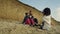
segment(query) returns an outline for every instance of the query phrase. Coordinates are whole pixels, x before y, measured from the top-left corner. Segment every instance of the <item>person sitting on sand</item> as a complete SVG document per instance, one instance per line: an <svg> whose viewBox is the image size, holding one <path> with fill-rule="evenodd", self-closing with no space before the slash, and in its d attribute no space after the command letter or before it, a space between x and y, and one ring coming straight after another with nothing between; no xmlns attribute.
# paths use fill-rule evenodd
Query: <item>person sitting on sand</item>
<svg viewBox="0 0 60 34"><path fill-rule="evenodd" d="M51 28L51 12L50 8L45 8L42 13L43 13L44 17L43 15L43 23L42 21L41 29L43 29L50 30Z"/></svg>
<svg viewBox="0 0 60 34"><path fill-rule="evenodd" d="M25 13L25 16L23 21L22 24L25 24L25 22L28 17L28 13Z"/></svg>

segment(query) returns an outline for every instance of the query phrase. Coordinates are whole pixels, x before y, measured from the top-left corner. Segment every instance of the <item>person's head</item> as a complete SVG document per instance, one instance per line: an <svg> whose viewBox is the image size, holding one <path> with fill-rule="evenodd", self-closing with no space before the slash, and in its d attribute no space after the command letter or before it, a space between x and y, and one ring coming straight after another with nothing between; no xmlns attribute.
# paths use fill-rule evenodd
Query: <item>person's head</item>
<svg viewBox="0 0 60 34"><path fill-rule="evenodd" d="M43 10L43 14L46 16L48 16L52 13L51 12L50 8L46 8Z"/></svg>
<svg viewBox="0 0 60 34"><path fill-rule="evenodd" d="M25 15L28 15L28 13L25 13Z"/></svg>
<svg viewBox="0 0 60 34"><path fill-rule="evenodd" d="M29 12L31 13L31 9Z"/></svg>
<svg viewBox="0 0 60 34"><path fill-rule="evenodd" d="M29 14L30 15L32 15L32 11L30 9Z"/></svg>

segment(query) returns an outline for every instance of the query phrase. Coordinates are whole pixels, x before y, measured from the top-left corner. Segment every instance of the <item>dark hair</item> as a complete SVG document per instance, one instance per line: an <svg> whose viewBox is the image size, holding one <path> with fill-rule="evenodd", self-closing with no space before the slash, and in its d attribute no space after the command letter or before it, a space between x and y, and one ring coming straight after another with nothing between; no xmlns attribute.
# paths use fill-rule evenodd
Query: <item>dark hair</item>
<svg viewBox="0 0 60 34"><path fill-rule="evenodd" d="M43 10L43 14L47 16L51 14L51 12L50 8L46 8Z"/></svg>
<svg viewBox="0 0 60 34"><path fill-rule="evenodd" d="M28 13L25 13L25 15L28 15Z"/></svg>

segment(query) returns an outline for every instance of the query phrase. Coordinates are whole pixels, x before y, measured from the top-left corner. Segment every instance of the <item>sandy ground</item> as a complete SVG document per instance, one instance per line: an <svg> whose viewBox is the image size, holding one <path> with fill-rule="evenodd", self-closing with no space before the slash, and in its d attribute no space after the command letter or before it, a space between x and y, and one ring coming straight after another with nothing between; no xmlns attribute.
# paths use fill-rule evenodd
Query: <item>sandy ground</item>
<svg viewBox="0 0 60 34"><path fill-rule="evenodd" d="M42 30L35 27L32 27L28 25L18 24L21 22L18 21L5 19L0 19L0 34L60 34L60 25L52 26L52 30L48 31L46 30Z"/></svg>

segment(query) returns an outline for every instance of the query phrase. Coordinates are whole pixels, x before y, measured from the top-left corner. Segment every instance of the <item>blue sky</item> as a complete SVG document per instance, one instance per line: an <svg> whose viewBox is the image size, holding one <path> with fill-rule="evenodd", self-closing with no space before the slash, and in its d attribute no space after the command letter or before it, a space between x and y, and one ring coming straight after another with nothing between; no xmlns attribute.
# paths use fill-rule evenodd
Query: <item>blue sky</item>
<svg viewBox="0 0 60 34"><path fill-rule="evenodd" d="M43 11L44 8L49 7L51 10L51 14L54 19L58 21L60 21L60 0L18 0L24 3L34 7L41 11Z"/></svg>

